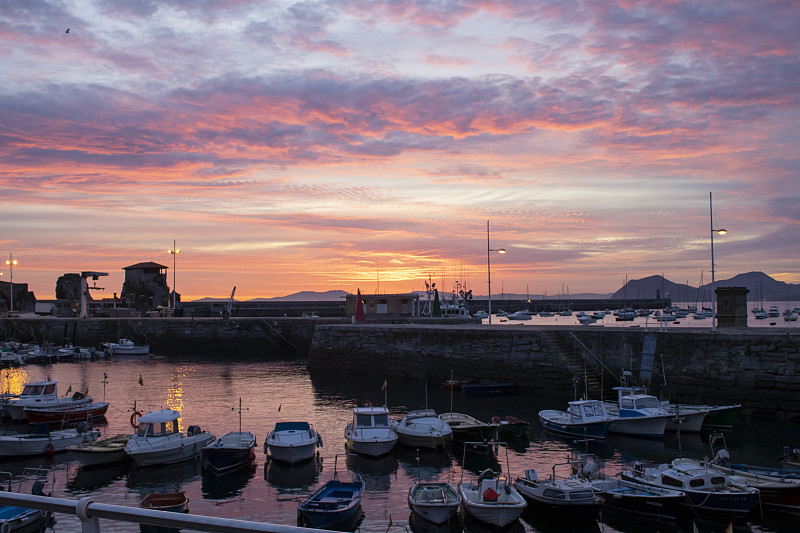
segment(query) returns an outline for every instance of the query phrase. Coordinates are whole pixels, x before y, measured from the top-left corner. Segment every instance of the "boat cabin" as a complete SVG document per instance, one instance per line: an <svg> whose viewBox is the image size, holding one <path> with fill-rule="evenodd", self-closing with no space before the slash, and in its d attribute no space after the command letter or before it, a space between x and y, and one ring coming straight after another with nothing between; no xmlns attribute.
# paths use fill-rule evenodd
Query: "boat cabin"
<svg viewBox="0 0 800 533"><path fill-rule="evenodd" d="M660 481L663 485L680 490L684 489L714 491L726 484L726 480L725 476L712 470L697 467L681 468L677 465L671 468L664 464L659 466L660 475Z"/></svg>
<svg viewBox="0 0 800 533"><path fill-rule="evenodd" d="M138 425L136 432L136 437L159 437L168 436L179 432L179 420L180 414L176 411L169 409L164 409L143 415L139 419Z"/></svg>
<svg viewBox="0 0 800 533"><path fill-rule="evenodd" d="M389 413L387 407L364 407L362 408L354 408L354 428L390 428Z"/></svg>
<svg viewBox="0 0 800 533"><path fill-rule="evenodd" d="M609 419L604 403L598 400L579 400L570 402L568 410L571 423L585 423L600 422Z"/></svg>
<svg viewBox="0 0 800 533"><path fill-rule="evenodd" d="M37 398L42 397L57 396L57 381L38 381L34 382L31 382L24 385L22 393L20 395L21 398Z"/></svg>

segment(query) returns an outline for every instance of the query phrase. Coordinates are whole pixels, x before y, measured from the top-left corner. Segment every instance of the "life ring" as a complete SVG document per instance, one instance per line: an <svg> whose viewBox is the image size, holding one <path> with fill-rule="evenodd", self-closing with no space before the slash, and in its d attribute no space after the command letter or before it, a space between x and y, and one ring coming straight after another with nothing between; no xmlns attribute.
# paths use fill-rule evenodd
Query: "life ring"
<svg viewBox="0 0 800 533"><path fill-rule="evenodd" d="M130 423L133 428L136 429L139 427L139 423L137 422L137 418L142 416L142 413L137 410L135 410L132 414L130 418Z"/></svg>

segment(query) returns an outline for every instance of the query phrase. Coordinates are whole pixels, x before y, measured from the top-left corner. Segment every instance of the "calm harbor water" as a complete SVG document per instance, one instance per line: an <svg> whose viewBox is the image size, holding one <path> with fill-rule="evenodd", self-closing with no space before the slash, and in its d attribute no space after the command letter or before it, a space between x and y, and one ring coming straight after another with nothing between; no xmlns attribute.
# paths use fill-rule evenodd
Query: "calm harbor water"
<svg viewBox="0 0 800 533"><path fill-rule="evenodd" d="M364 517L359 530L368 533L386 532L391 519L391 530L438 533L462 530L460 524L441 528L412 519L405 495L415 479L460 481L470 479L486 468L502 469L514 477L534 467L542 478L552 474L554 464L564 463L572 451L594 453L603 461L605 473L615 474L635 460L667 461L679 456L708 457L708 435L667 435L663 441L613 437L604 443L579 444L543 432L536 417L540 409L565 407L564 399L550 400L521 395L486 398L452 395L438 383L398 380L380 374L367 379L332 375L310 376L301 362L228 362L167 358L152 355L148 358L121 358L40 366L32 365L1 371L0 388L18 393L25 382L49 377L59 380L59 391L83 391L111 403L105 422L99 425L103 435L131 432L129 420L134 405L142 412L167 407L182 411L182 430L196 424L218 436L239 429L239 398L242 402L241 427L258 435L257 461L252 468L218 478L202 474L199 464L139 469L124 463L97 469L82 468L69 453L0 462L0 470L21 474L25 466L42 466L53 469L52 495L75 499L89 495L99 502L135 506L149 493L184 490L190 498L190 513L296 525L296 504L333 475L335 456L344 453L344 429L352 416L352 407L384 403L383 380L387 379L386 399L394 415L427 406L441 412L452 410L487 420L496 415L513 415L531 423L527 438L499 447L495 456L423 453L401 448L380 460L339 456L338 467L341 476L356 470L365 478ZM783 446L800 444L800 429L784 424L742 419L725 437L734 461L776 466ZM318 460L292 467L266 461L262 448L265 437L277 420L308 420L325 439ZM632 518L603 516L599 522L583 525L553 522L527 511L521 520L506 530L523 532L600 531L627 533L650 531L694 532L692 521L674 526L656 525ZM735 531L797 532L796 519L755 517L733 523ZM59 515L48 531L80 532L80 522L74 517ZM139 531L138 525L101 521L103 531ZM696 522L699 532L722 532L728 524ZM471 521L463 525L468 532L488 531ZM25 426L5 426L5 430L26 431ZM556 472L565 476L569 469L563 465Z"/></svg>

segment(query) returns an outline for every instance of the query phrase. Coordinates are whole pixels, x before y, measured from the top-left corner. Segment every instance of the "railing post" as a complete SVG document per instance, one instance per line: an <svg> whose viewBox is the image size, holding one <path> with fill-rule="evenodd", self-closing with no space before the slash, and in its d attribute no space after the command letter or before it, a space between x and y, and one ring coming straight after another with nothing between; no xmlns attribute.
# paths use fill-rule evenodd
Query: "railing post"
<svg viewBox="0 0 800 533"><path fill-rule="evenodd" d="M77 502L76 509L76 516L80 519L82 527L82 533L100 533L99 518L89 516L88 512L88 506L93 503L92 497L84 497Z"/></svg>

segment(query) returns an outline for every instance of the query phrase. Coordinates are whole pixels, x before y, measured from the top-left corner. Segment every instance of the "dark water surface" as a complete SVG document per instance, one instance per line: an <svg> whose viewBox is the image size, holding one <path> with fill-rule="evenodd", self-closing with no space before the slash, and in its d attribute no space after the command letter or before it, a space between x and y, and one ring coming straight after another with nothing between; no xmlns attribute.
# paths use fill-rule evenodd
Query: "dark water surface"
<svg viewBox="0 0 800 533"><path fill-rule="evenodd" d="M154 356L143 359L125 358L24 367L2 371L1 389L19 393L24 382L50 377L59 380L59 392L88 390L97 402L104 398L111 403L106 420L100 427L103 436L131 432L130 417L134 403L141 412L167 407L182 412L182 430L195 424L217 436L239 429L238 403L242 399L241 427L258 435L257 462L252 468L218 478L202 474L199 463L141 469L124 464L84 470L70 453L0 462L0 470L21 474L25 466L45 466L54 470L53 495L73 499L89 495L97 502L136 506L147 493L184 490L190 498L189 511L196 514L296 525L296 504L333 475L335 455L344 453L344 431L355 406L384 403L383 374L369 378L327 375L310 377L303 363L194 361ZM338 471L355 470L363 475L366 486L360 532L386 532L391 518L392 530L438 533L463 530L460 524L438 527L413 518L406 502L407 491L418 476L426 480L467 481L489 466L517 476L534 467L542 478L551 475L553 464L564 463L573 451L593 453L600 457L608 474L616 474L634 460L666 461L681 456L701 458L709 455L708 435L667 435L663 441L611 437L606 443L578 444L543 432L536 416L540 409L566 407L563 399L550 401L525 395L485 398L452 395L438 384L388 378L386 394L391 411L398 416L408 410L428 406L441 413L453 409L487 420L496 415L513 415L531 423L527 438L500 446L495 456L474 455L421 453L418 467L416 450L398 448L385 458L339 457ZM778 467L783 446L800 444L800 429L794 425L739 419L734 430L725 434L733 461ZM262 442L277 420L308 420L320 433L325 441L318 460L291 467L265 461ZM576 524L552 521L527 510L522 519L503 531L534 532L622 532L669 531L694 533L692 520L674 526L644 522L635 518L603 515L598 523ZM755 516L734 523L734 531L800 531L800 519ZM60 514L49 531L76 532L82 530L77 518ZM137 525L102 520L102 531L140 531ZM728 524L695 522L699 532L723 532ZM463 528L469 532L486 531L485 527L467 520ZM3 428L25 432L25 426ZM567 475L567 467L560 467L557 474Z"/></svg>

